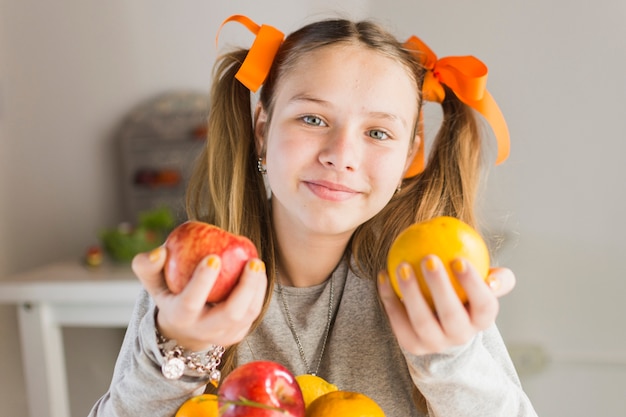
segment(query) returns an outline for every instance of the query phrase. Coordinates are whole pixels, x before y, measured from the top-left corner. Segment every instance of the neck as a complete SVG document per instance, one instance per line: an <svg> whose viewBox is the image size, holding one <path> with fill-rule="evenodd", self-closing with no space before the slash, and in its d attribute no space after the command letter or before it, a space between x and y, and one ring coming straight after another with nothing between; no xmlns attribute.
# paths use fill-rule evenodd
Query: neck
<svg viewBox="0 0 626 417"><path fill-rule="evenodd" d="M317 285L327 280L342 258L351 235L318 235L294 228L286 227L278 222L274 222L278 244L278 257L277 266L279 273L280 284L298 287L307 287Z"/></svg>

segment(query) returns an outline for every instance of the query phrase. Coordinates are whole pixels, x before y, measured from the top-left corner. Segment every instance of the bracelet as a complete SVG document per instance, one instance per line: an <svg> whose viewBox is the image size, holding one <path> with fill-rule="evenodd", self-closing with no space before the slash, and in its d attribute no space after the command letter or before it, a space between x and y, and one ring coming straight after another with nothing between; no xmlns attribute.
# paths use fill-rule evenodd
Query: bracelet
<svg viewBox="0 0 626 417"><path fill-rule="evenodd" d="M189 352L173 340L168 339L161 335L157 329L156 334L159 350L165 360L161 368L162 373L165 378L173 380L179 379L183 375L186 368L200 375L209 375L210 381L216 387L221 377L221 372L217 368L221 362L221 358L225 351L225 347L218 345L211 345L208 350L201 352Z"/></svg>

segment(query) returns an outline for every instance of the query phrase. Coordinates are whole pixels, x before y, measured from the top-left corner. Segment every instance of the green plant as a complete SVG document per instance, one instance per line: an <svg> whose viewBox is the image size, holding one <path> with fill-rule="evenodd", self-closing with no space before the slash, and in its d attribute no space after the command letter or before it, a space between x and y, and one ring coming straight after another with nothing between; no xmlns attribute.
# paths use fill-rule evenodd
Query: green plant
<svg viewBox="0 0 626 417"><path fill-rule="evenodd" d="M140 212L138 218L137 225L133 225L129 223L121 223L116 227L102 230L100 234L100 239L105 250L112 259L119 262L130 262L136 254L152 250L162 244L170 231L174 228L175 224L174 216L169 208L165 207L160 207L156 209Z"/></svg>

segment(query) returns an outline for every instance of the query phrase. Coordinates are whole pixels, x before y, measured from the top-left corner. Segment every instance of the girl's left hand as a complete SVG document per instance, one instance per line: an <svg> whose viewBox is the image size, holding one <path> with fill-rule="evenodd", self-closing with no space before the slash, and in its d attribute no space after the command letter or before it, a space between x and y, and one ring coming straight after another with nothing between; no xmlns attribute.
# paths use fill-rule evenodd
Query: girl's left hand
<svg viewBox="0 0 626 417"><path fill-rule="evenodd" d="M403 277L397 281L403 296L401 301L396 295L390 283L387 272L380 272L378 283L380 295L394 332L401 347L408 352L415 355L422 355L442 352L451 347L465 344L479 332L494 324L499 310L498 298L510 292L515 285L515 278L511 270L504 268L492 268L487 279L483 280L469 262L463 259L454 260L453 269L457 280L465 290L468 300L466 304L462 303L456 294L441 260L432 254L422 260L421 267L435 305L435 312L427 303L420 289L412 267L408 264L399 265L398 276Z"/></svg>

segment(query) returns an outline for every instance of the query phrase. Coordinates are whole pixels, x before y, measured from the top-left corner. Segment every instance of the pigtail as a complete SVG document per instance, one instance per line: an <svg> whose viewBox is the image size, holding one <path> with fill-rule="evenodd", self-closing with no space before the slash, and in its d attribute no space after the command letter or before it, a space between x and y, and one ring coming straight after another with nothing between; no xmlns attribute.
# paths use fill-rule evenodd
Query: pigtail
<svg viewBox="0 0 626 417"><path fill-rule="evenodd" d="M262 178L257 171L255 147L250 95L250 91L234 77L246 55L247 50L237 50L221 57L216 64L210 96L210 110L207 123L207 138L206 145L196 164L187 192L187 211L189 217L214 224L233 233L248 236L260 249L264 242L259 220L267 218L267 204L265 200L265 190Z"/></svg>
<svg viewBox="0 0 626 417"><path fill-rule="evenodd" d="M476 226L474 209L480 177L481 147L481 139L474 111L458 99L451 90L446 89L446 97L441 104L443 112L443 119L441 127L435 138L425 170L416 180L408 193L413 197L408 200L419 201L413 221L421 221L443 215L456 217L471 225Z"/></svg>
<svg viewBox="0 0 626 417"><path fill-rule="evenodd" d="M207 124L207 138L206 145L196 162L187 190L186 201L188 217L216 225L232 233L248 237L257 247L260 258L265 261L270 282L273 282L274 259L273 233L270 222L270 210L263 178L257 168L257 157L251 107L250 91L237 80L235 76L247 54L248 50L236 50L221 57L216 63L210 97L210 108ZM236 353L239 345L228 346L222 358L221 371L224 378L236 367ZM253 325L253 329L257 326L267 309L272 286L270 285L261 314ZM208 383L206 392L214 392L214 387Z"/></svg>

